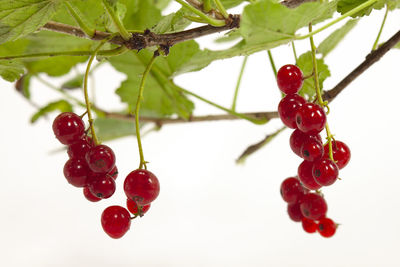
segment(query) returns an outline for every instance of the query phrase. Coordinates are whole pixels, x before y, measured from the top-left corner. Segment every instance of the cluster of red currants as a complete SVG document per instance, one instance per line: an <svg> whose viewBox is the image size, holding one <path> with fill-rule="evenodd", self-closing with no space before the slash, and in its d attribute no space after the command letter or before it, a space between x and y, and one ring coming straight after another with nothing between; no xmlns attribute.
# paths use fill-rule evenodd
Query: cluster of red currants
<svg viewBox="0 0 400 267"><path fill-rule="evenodd" d="M58 115L53 122L53 131L57 139L63 144L68 146L68 151L69 159L64 166L64 175L68 182L76 187L83 187L83 193L87 200L94 202L109 198L113 195L116 189L116 185L115 180L119 174L115 164L116 160L115 155L111 148L105 145L95 144L91 137L87 136L85 129L85 125L81 117L72 112L65 112ZM158 180L154 174L149 171L142 169L138 169L131 172L126 178L124 182L124 191L128 198L126 205L128 210L120 206L110 206L104 210L101 217L101 222L104 230L111 238L120 238L130 229L131 219L144 215L150 207L150 203L157 198L160 188ZM135 216L131 217L129 210Z"/></svg>
<svg viewBox="0 0 400 267"><path fill-rule="evenodd" d="M281 67L277 74L277 81L279 89L286 95L280 102L278 108L279 115L283 123L290 128L295 129L290 138L290 147L295 154L301 157L303 161L298 168L298 176L289 178L284 181L281 186L281 192L283 199L288 203L288 212L291 219L295 221L302 221L304 230L310 233L318 230L323 236L328 237L334 234L336 227L332 220L326 218L327 205L322 196L317 193L309 193L308 190L317 190L324 186L332 185L338 178L339 170L348 164L350 157L350 150L343 142L336 140L323 144L320 133L325 127L327 119L324 110L320 105L306 101L304 98L297 94L303 83L303 75L300 69L294 65L286 65ZM330 145L332 152L332 158L330 155ZM312 215L311 210L317 213ZM318 225L315 221L319 221Z"/></svg>

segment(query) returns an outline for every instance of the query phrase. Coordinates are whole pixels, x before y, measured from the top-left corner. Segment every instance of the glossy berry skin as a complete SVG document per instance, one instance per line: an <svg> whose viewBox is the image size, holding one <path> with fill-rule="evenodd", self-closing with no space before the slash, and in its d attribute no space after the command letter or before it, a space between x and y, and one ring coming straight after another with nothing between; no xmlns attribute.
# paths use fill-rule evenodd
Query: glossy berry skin
<svg viewBox="0 0 400 267"><path fill-rule="evenodd" d="M319 220L325 217L327 210L327 204L322 196L319 195L315 193L309 193L304 196L300 205L301 212L303 216L309 219L314 220Z"/></svg>
<svg viewBox="0 0 400 267"><path fill-rule="evenodd" d="M141 211L139 215L139 212L138 207L135 201L131 200L132 199L127 199L126 204L127 208L131 213L135 215L142 216L150 209L151 204L146 205L141 207Z"/></svg>
<svg viewBox="0 0 400 267"><path fill-rule="evenodd" d="M131 223L130 214L128 210L120 206L111 206L106 208L103 212L101 216L101 223L104 231L112 238L117 239L122 237L130 228Z"/></svg>
<svg viewBox="0 0 400 267"><path fill-rule="evenodd" d="M290 146L293 152L297 155L301 157L301 148L305 142L306 142L311 138L316 138L322 142L322 139L320 135L319 134L315 135L311 135L303 132L297 129L295 130L294 130L290 137Z"/></svg>
<svg viewBox="0 0 400 267"><path fill-rule="evenodd" d="M321 188L322 186L317 183L314 179L312 173L313 162L310 162L305 160L299 165L298 170L298 176L299 180L302 184L302 185L308 189L312 190L316 190Z"/></svg>
<svg viewBox="0 0 400 267"><path fill-rule="evenodd" d="M114 167L116 159L113 150L109 147L105 145L99 145L92 148L87 152L85 157L89 167L93 172L100 173L106 173L108 172Z"/></svg>
<svg viewBox="0 0 400 267"><path fill-rule="evenodd" d="M70 159L65 163L63 171L65 177L70 184L76 187L85 187L87 184L87 179L89 171L88 167L85 161L80 159Z"/></svg>
<svg viewBox="0 0 400 267"><path fill-rule="evenodd" d="M71 112L65 112L58 115L54 120L52 125L53 131L56 137L62 144L69 145L81 139L85 132L85 126L83 120L77 115Z"/></svg>
<svg viewBox="0 0 400 267"><path fill-rule="evenodd" d="M296 222L300 222L301 221L303 217L300 207L300 203L298 202L294 203L288 204L287 209L288 214L291 220Z"/></svg>
<svg viewBox="0 0 400 267"><path fill-rule="evenodd" d="M306 103L306 100L302 97L297 94L289 94L291 95L286 95L280 102L278 106L278 113L283 123L288 127L293 129L297 128L296 121L296 114L297 110L301 107L301 105Z"/></svg>
<svg viewBox="0 0 400 267"><path fill-rule="evenodd" d="M337 180L339 173L339 169L335 163L329 159L322 159L318 160L313 163L312 172L313 177L316 182L322 186L327 186L331 185Z"/></svg>
<svg viewBox="0 0 400 267"><path fill-rule="evenodd" d="M124 182L124 189L126 196L130 199L134 200L139 206L144 206L150 203L156 199L159 194L160 189L160 185L158 180L156 176L148 170L142 169L138 169L131 172L126 178Z"/></svg>
<svg viewBox="0 0 400 267"><path fill-rule="evenodd" d="M118 172L119 173L116 165L114 165L114 167L108 172L108 176L109 175L115 180L116 180L118 176Z"/></svg>
<svg viewBox="0 0 400 267"><path fill-rule="evenodd" d="M283 93L288 94L293 94L297 93L300 89L303 83L303 76L302 71L295 65L289 64L281 67L277 73L277 83L279 88Z"/></svg>
<svg viewBox="0 0 400 267"><path fill-rule="evenodd" d="M70 158L81 159L85 159L85 156L88 151L93 147L93 143L91 138L87 136L85 136L83 137L74 143L68 146L68 148L67 152Z"/></svg>
<svg viewBox="0 0 400 267"><path fill-rule="evenodd" d="M318 226L316 222L310 219L303 217L302 222L302 226L305 232L309 233L313 233L317 231L317 228Z"/></svg>
<svg viewBox="0 0 400 267"><path fill-rule="evenodd" d="M316 104L310 103L306 103L301 106L298 110L296 114L296 120L297 128L303 132L311 134L317 134L323 130L325 126L326 122L326 115L322 107Z"/></svg>
<svg viewBox="0 0 400 267"><path fill-rule="evenodd" d="M328 238L331 237L335 234L337 226L334 221L328 218L324 218L320 220L317 228L318 232L322 235L321 236Z"/></svg>
<svg viewBox="0 0 400 267"><path fill-rule="evenodd" d="M333 142L332 140L332 145L333 159L335 160L338 167L340 169L344 168L348 163L349 162L351 157L351 153L349 147L344 143L340 141L336 140L334 140ZM329 145L327 142L324 147L324 156L325 158L329 158Z"/></svg>
<svg viewBox="0 0 400 267"><path fill-rule="evenodd" d="M309 161L314 161L322 158L324 151L324 150L322 142L315 137L311 137L306 141L304 142L301 148L301 157L306 160Z"/></svg>
<svg viewBox="0 0 400 267"><path fill-rule="evenodd" d="M97 197L91 193L88 187L84 187L83 189L83 193L86 199L92 202L97 202L101 200L102 199Z"/></svg>
<svg viewBox="0 0 400 267"><path fill-rule="evenodd" d="M293 203L297 202L304 196L305 192L305 190L297 178L293 177L289 177L283 181L280 188L280 192L282 197L285 202L289 203Z"/></svg>
<svg viewBox="0 0 400 267"><path fill-rule="evenodd" d="M99 198L106 199L112 196L114 193L116 189L116 185L114 179L109 175L100 175L96 176L91 176L90 179L88 187L91 193L97 197Z"/></svg>

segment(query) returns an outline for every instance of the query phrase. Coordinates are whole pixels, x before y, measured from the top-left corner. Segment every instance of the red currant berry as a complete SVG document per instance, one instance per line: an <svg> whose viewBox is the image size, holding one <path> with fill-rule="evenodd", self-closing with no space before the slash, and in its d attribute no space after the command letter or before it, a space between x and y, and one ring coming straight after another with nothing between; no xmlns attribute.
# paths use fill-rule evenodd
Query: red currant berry
<svg viewBox="0 0 400 267"><path fill-rule="evenodd" d="M277 83L279 88L283 93L288 94L293 94L297 93L300 89L303 83L303 76L302 72L298 67L294 65L288 64L289 65L285 65L280 68L277 74Z"/></svg>
<svg viewBox="0 0 400 267"><path fill-rule="evenodd" d="M351 157L351 153L349 147L344 143L340 141L336 140L334 140L333 142L332 140L332 145L333 159L335 160L338 167L340 169L344 168L348 163ZM329 143L326 143L324 147L324 156L325 158L329 158Z"/></svg>
<svg viewBox="0 0 400 267"><path fill-rule="evenodd" d="M288 214L291 220L295 221L296 222L300 222L302 220L303 216L301 212L300 205L300 204L301 203L298 202L294 203L288 204L287 209Z"/></svg>
<svg viewBox="0 0 400 267"><path fill-rule="evenodd" d="M103 229L110 237L115 239L120 238L130 229L131 221L129 211L124 208L120 206L111 206L106 208L103 212L101 216L101 222Z"/></svg>
<svg viewBox="0 0 400 267"><path fill-rule="evenodd" d="M88 187L84 187L83 189L83 193L86 199L92 202L97 202L101 200L102 199L97 197L91 193Z"/></svg>
<svg viewBox="0 0 400 267"><path fill-rule="evenodd" d="M298 170L298 176L299 180L302 184L302 185L308 189L312 190L316 190L322 187L322 186L317 183L316 182L313 177L312 173L312 169L313 163L305 160L299 165Z"/></svg>
<svg viewBox="0 0 400 267"><path fill-rule="evenodd" d="M85 159L85 156L89 149L93 147L93 143L90 137L86 136L85 136L76 142L68 146L68 148L67 152L70 158L81 159Z"/></svg>
<svg viewBox="0 0 400 267"><path fill-rule="evenodd" d="M93 172L100 173L106 173L108 172L114 167L116 159L113 150L109 147L105 145L99 145L92 148L87 152L85 157L89 167Z"/></svg>
<svg viewBox="0 0 400 267"><path fill-rule="evenodd" d="M116 165L114 165L114 167L107 173L115 180L116 180L118 176L118 172L119 173Z"/></svg>
<svg viewBox="0 0 400 267"><path fill-rule="evenodd" d="M90 179L89 184L88 186L91 193L99 198L106 199L112 196L114 193L116 189L116 185L114 180L111 176L107 175L100 174L100 175L91 176Z"/></svg>
<svg viewBox="0 0 400 267"><path fill-rule="evenodd" d="M331 185L337 180L339 173L339 169L335 163L332 160L328 159L321 159L313 163L312 172L313 177L316 182L322 186L327 186Z"/></svg>
<svg viewBox="0 0 400 267"><path fill-rule="evenodd" d="M318 231L321 235L322 236L327 238L332 236L335 234L337 226L334 221L328 218L324 218L320 220L318 226Z"/></svg>
<svg viewBox="0 0 400 267"><path fill-rule="evenodd" d="M319 220L325 217L327 210L327 204L324 199L323 197L318 194L314 193L307 193L302 199L300 206L301 211L303 216L309 219L314 220Z"/></svg>
<svg viewBox="0 0 400 267"><path fill-rule="evenodd" d="M144 206L150 203L156 199L159 194L160 189L160 185L158 180L156 176L148 170L142 169L138 169L131 172L126 178L124 182L124 191L128 198L133 200L139 205Z"/></svg>
<svg viewBox="0 0 400 267"><path fill-rule="evenodd" d="M282 197L285 202L290 203L294 203L299 201L305 193L305 190L297 178L291 177L284 180L281 185L280 192Z"/></svg>
<svg viewBox="0 0 400 267"><path fill-rule="evenodd" d="M320 135L319 134L315 135L311 135L303 132L297 129L295 130L294 130L290 137L290 146L293 152L297 155L301 157L301 148L304 143L308 141L311 137L316 138L322 142L322 139Z"/></svg>
<svg viewBox="0 0 400 267"><path fill-rule="evenodd" d="M324 111L321 106L311 103L306 103L301 106L298 110L296 114L296 120L297 128L303 132L312 134L316 134L320 132L324 129L326 122L326 116Z"/></svg>
<svg viewBox="0 0 400 267"><path fill-rule="evenodd" d="M299 108L301 105L306 103L306 100L302 97L297 94L289 94L291 95L286 95L280 102L278 106L278 113L283 123L288 127L293 129L297 128L296 121L296 113Z"/></svg>
<svg viewBox="0 0 400 267"><path fill-rule="evenodd" d="M309 233L313 233L317 231L317 223L314 221L310 219L303 217L302 220L302 226L305 232Z"/></svg>
<svg viewBox="0 0 400 267"><path fill-rule="evenodd" d="M89 171L89 170L85 161L84 160L76 159L69 159L65 164L63 169L64 175L68 182L72 185L76 187L85 187L87 184L87 178Z"/></svg>
<svg viewBox="0 0 400 267"><path fill-rule="evenodd" d="M323 145L321 141L314 137L310 137L308 140L303 143L301 150L301 157L306 160L309 161L314 161L318 159L322 158L324 152Z"/></svg>
<svg viewBox="0 0 400 267"><path fill-rule="evenodd" d="M135 201L131 200L132 199L127 199L127 200L126 204L128 209L132 214L142 216L150 209L151 204L145 205L146 206L141 206L141 212L139 213L138 207Z"/></svg>
<svg viewBox="0 0 400 267"><path fill-rule="evenodd" d="M85 131L85 127L84 123L81 118L77 115L71 112L65 112L58 115L53 122L52 128L55 135L58 140L63 144L68 145L80 140L83 135Z"/></svg>

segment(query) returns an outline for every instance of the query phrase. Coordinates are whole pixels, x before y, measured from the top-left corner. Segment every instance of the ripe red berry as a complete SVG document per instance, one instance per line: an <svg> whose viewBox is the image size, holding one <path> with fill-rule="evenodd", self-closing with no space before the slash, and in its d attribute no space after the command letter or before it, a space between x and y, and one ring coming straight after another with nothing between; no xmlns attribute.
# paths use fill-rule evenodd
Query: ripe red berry
<svg viewBox="0 0 400 267"><path fill-rule="evenodd" d="M58 140L63 144L68 145L80 140L83 135L85 131L85 127L84 123L81 118L77 115L71 112L65 112L58 115L53 122L52 128L55 135Z"/></svg>
<svg viewBox="0 0 400 267"><path fill-rule="evenodd" d="M321 235L322 236L327 238L332 236L335 234L337 226L334 221L328 218L324 218L320 220L318 226L318 231Z"/></svg>
<svg viewBox="0 0 400 267"><path fill-rule="evenodd" d="M129 211L124 208L120 206L111 206L106 208L103 212L101 216L101 222L103 229L110 237L115 239L120 238L130 229L131 221Z"/></svg>
<svg viewBox="0 0 400 267"><path fill-rule="evenodd" d="M302 199L300 206L301 211L303 216L309 219L314 220L319 220L325 217L327 210L327 204L324 199L323 197L318 194L314 193L307 193Z"/></svg>
<svg viewBox="0 0 400 267"><path fill-rule="evenodd" d="M150 203L156 199L159 194L160 189L160 185L158 180L156 176L148 170L142 169L138 169L131 172L126 178L124 182L124 190L128 198L133 200L139 205L144 206Z"/></svg>
<svg viewBox="0 0 400 267"><path fill-rule="evenodd" d="M287 209L288 214L291 220L296 221L294 222L299 222L301 221L303 217L302 213L300 209L300 204L301 203L298 202L294 203L288 204Z"/></svg>
<svg viewBox="0 0 400 267"><path fill-rule="evenodd" d="M89 167L93 172L100 173L106 173L108 172L114 167L116 159L113 150L109 147L105 145L99 145L94 147L93 147L86 153L86 157L85 157Z"/></svg>
<svg viewBox="0 0 400 267"><path fill-rule="evenodd" d="M340 169L344 168L348 163L351 157L351 153L349 147L344 143L340 141L336 140L334 140L333 142L332 140L332 145L333 159L335 160L338 167ZM325 158L329 158L329 145L327 142L324 147L324 156Z"/></svg>
<svg viewBox="0 0 400 267"><path fill-rule="evenodd" d="M116 185L114 179L109 175L99 174L101 175L91 175L89 179L89 183L88 185L90 192L94 195L99 198L106 199L112 196L114 193L116 189Z"/></svg>
<svg viewBox="0 0 400 267"><path fill-rule="evenodd" d="M293 129L297 128L296 121L296 113L299 108L301 105L306 103L306 100L302 97L297 94L289 94L291 95L286 95L280 102L278 106L278 113L283 123L288 127Z"/></svg>
<svg viewBox="0 0 400 267"><path fill-rule="evenodd" d="M76 187L85 187L87 184L87 178L89 171L88 167L85 161L80 159L70 159L65 163L63 171L65 177L70 184Z"/></svg>
<svg viewBox="0 0 400 267"><path fill-rule="evenodd" d="M305 160L299 165L298 170L298 176L299 180L302 184L302 185L308 189L312 190L316 190L322 187L314 180L312 173L312 169L313 163Z"/></svg>
<svg viewBox="0 0 400 267"><path fill-rule="evenodd" d="M313 177L316 182L322 186L328 186L332 184L337 180L339 173L339 169L335 163L332 160L328 159L321 159L313 163L312 172Z"/></svg>
<svg viewBox="0 0 400 267"><path fill-rule="evenodd" d="M93 147L93 143L91 138L87 136L83 136L83 137L74 143L68 146L68 148L67 152L70 158L81 159L85 159L85 156L88 151Z"/></svg>
<svg viewBox="0 0 400 267"><path fill-rule="evenodd" d="M305 190L297 178L291 177L284 180L281 185L280 190L281 195L284 201L288 203L294 203L299 201L305 193Z"/></svg>
<svg viewBox="0 0 400 267"><path fill-rule="evenodd" d="M293 152L297 155L301 157L301 149L302 145L306 142L311 138L316 138L322 142L322 138L321 137L319 134L315 135L311 135L303 132L297 129L295 130L294 130L290 137L290 146Z"/></svg>
<svg viewBox="0 0 400 267"><path fill-rule="evenodd" d="M313 220L303 217L302 220L302 226L305 232L309 233L313 233L317 231L317 223Z"/></svg>
<svg viewBox="0 0 400 267"><path fill-rule="evenodd" d="M306 160L309 161L314 161L319 159L322 158L324 151L322 142L317 138L315 137L311 137L310 135L310 138L304 142L301 148L301 157Z"/></svg>
<svg viewBox="0 0 400 267"><path fill-rule="evenodd" d="M151 204L145 205L146 206L141 206L141 211L139 215L139 210L137 205L135 201L128 198L126 204L128 209L132 214L142 216L150 209Z"/></svg>
<svg viewBox="0 0 400 267"><path fill-rule="evenodd" d="M88 187L84 187L83 189L83 193L86 199L92 202L97 202L101 200L102 199L97 197L91 193Z"/></svg>
<svg viewBox="0 0 400 267"><path fill-rule="evenodd" d="M288 64L281 67L277 73L277 83L279 88L283 93L288 94L293 94L297 93L300 89L303 83L303 75L301 70L295 65Z"/></svg>
<svg viewBox="0 0 400 267"><path fill-rule="evenodd" d="M107 173L115 180L116 180L118 176L118 172L119 173L116 165L114 165L114 167Z"/></svg>
<svg viewBox="0 0 400 267"><path fill-rule="evenodd" d="M296 114L296 120L297 128L303 132L311 134L317 134L323 130L325 126L326 122L326 116L324 111L321 106L311 103L306 103L301 106L298 110Z"/></svg>

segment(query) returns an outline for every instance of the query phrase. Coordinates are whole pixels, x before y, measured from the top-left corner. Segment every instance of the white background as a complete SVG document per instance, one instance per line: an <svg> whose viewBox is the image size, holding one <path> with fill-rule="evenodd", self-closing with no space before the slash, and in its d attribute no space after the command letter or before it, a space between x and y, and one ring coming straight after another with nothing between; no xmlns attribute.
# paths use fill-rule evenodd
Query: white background
<svg viewBox="0 0 400 267"><path fill-rule="evenodd" d="M299 223L292 222L287 216L286 206L279 194L280 183L287 177L294 175L301 160L291 152L288 142L291 131L286 130L267 146L249 158L244 165L236 165L235 160L244 149L280 127L278 119L265 126L257 126L245 121L196 123L166 126L159 132L150 133L142 140L149 169L157 175L161 184L161 194L145 216L133 222L130 230L122 239L112 240L101 229L100 214L108 205L123 205L125 200L122 185L125 176L137 167L139 162L136 139L131 137L105 143L115 151L120 172L115 195L110 199L95 203L86 202L80 189L70 186L63 176L62 169L67 157L65 151L55 153L61 146L54 137L51 126L55 113L31 126L28 119L36 111L13 88L11 84L0 81L0 109L1 115L0 148L1 183L0 190L0 266L16 266L258 266L400 266L398 258L400 233L399 164L400 139L399 134L399 70L400 50L393 50L349 86L330 106L329 123L337 139L347 142L352 152L351 163L339 173L342 180L323 190L329 207L328 216L341 224L335 236L327 240L316 234L306 234ZM325 84L325 88L331 88L360 63L371 48L383 16L383 11L374 11L372 18L364 18L347 39L326 59L332 74ZM275 84L266 53L251 55L244 75L238 102L238 111L275 111L279 101L279 92ZM214 63L204 71L187 74L176 79L178 84L229 108L242 59L236 58ZM113 93L124 76L112 72L108 66L102 66L97 73L96 87L99 105L110 109L120 106L118 97ZM33 101L41 105L60 96L38 82L33 82ZM272 50L278 66L293 62L290 45ZM396 33L400 24L399 12L390 14L381 41ZM205 104L197 103L196 114L217 114L221 112ZM308 40L297 44L299 55L309 48ZM215 47L210 38L202 38L201 43L208 47ZM329 30L315 37L317 44L328 34Z"/></svg>

